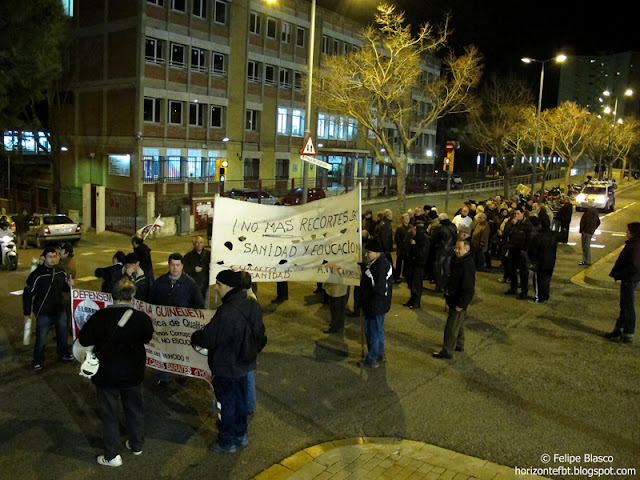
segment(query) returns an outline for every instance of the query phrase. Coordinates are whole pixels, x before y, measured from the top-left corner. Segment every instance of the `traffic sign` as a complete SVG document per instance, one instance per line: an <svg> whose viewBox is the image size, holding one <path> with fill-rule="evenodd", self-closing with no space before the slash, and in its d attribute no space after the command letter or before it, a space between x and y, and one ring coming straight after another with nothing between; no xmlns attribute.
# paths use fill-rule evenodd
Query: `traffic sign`
<svg viewBox="0 0 640 480"><path fill-rule="evenodd" d="M328 170L331 170L331 164L328 163L317 159L315 156L305 155L301 155L300 157L302 160Z"/></svg>
<svg viewBox="0 0 640 480"><path fill-rule="evenodd" d="M308 155L313 156L317 155L317 152L314 144L312 138L311 134L308 134L306 138L301 151L301 155Z"/></svg>

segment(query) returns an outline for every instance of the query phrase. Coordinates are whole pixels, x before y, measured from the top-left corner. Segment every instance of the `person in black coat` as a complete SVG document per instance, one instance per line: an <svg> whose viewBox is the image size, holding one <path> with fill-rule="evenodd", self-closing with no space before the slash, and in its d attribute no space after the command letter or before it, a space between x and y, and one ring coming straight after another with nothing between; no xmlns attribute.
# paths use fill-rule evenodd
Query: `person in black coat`
<svg viewBox="0 0 640 480"><path fill-rule="evenodd" d="M533 236L528 250L529 258L533 275L533 283L535 295L533 302L539 304L545 303L549 300L550 292L550 283L555 265L558 239L558 234L550 230L550 222L548 217L540 219L533 217L530 220L537 229L537 234Z"/></svg>
<svg viewBox="0 0 640 480"><path fill-rule="evenodd" d="M620 293L620 312L615 324L613 331L604 335L609 339L623 343L632 343L635 329L636 316L635 311L634 294L640 280L640 222L634 222L627 225L627 238L625 245L618 258L610 274L615 280L621 280Z"/></svg>
<svg viewBox="0 0 640 480"><path fill-rule="evenodd" d="M131 308L131 302L136 292L134 283L126 279L121 279L114 288L113 294L114 304L96 312L90 317L79 333L78 342L84 346L94 346L93 351L100 361L100 367L92 379L96 389L102 416L105 453L97 458L97 462L102 465L116 467L122 465L122 459L118 452L120 445L118 412L121 404L124 411L126 428L129 439L125 445L136 455L142 454L144 441L144 407L142 385L146 362L146 353L144 345L152 339L154 331L151 319L146 313ZM128 320L123 315L127 312L131 312Z"/></svg>
<svg viewBox="0 0 640 480"><path fill-rule="evenodd" d="M470 243L466 240L456 242L455 251L456 257L452 262L450 275L445 290L445 299L449 312L445 328L443 346L442 350L433 354L433 358L444 359L453 359L453 350L464 351L464 326L466 319L468 306L473 298L475 286L475 264L470 252Z"/></svg>
<svg viewBox="0 0 640 480"><path fill-rule="evenodd" d="M439 221L438 225L435 225L431 232L431 246L435 249L434 268L435 292L442 292L447 282L450 272L450 266L451 260L454 254L454 249L457 237L457 228L448 218L447 213L442 213L438 215Z"/></svg>
<svg viewBox="0 0 640 480"><path fill-rule="evenodd" d="M559 240L563 243L567 243L568 239L569 230L571 222L573 211L573 206L569 197L565 198L563 205L560 208L557 215L557 221L560 226L560 230L561 234Z"/></svg>
<svg viewBox="0 0 640 480"><path fill-rule="evenodd" d="M140 266L144 272L146 277L151 285L154 282L155 278L153 269L153 265L151 255L151 250L144 242L144 238L138 234L133 236L131 241L133 248L134 253L137 255L140 263Z"/></svg>
<svg viewBox="0 0 640 480"><path fill-rule="evenodd" d="M202 298L206 301L209 291L209 283L211 255L209 250L204 247L204 239L198 235L193 241L194 248L184 256L184 272L188 275L196 282L201 291Z"/></svg>
<svg viewBox="0 0 640 480"><path fill-rule="evenodd" d="M423 288L423 280L430 247L430 241L426 234L423 222L418 222L415 227L411 232L412 237L409 254L407 281L409 286L411 295L409 300L404 305L412 309L416 309L420 308Z"/></svg>
<svg viewBox="0 0 640 480"><path fill-rule="evenodd" d="M158 305L181 307L200 309L205 308L204 301L199 289L194 280L183 272L184 268L183 257L180 253L173 253L168 257L169 268L169 272L159 277L151 286L150 303Z"/></svg>
<svg viewBox="0 0 640 480"><path fill-rule="evenodd" d="M216 398L219 405L218 441L211 446L210 450L216 453L236 453L236 447L243 447L248 444L247 427L247 397L248 393L247 374L256 368L256 355L266 344L266 333L262 318L262 310L257 301L247 297L247 291L243 282L242 273L225 269L216 276L216 291L222 299L222 303L209 323L201 330L194 332L191 339L193 345L208 348L208 363L213 375L212 381ZM246 342L248 331L254 342L248 350Z"/></svg>
<svg viewBox="0 0 640 480"><path fill-rule="evenodd" d="M111 293L117 280L122 277L121 272L126 256L123 251L117 251L112 258L112 265L108 267L102 267L98 268L94 271L94 275L99 278L102 278L102 284L101 291L104 292Z"/></svg>

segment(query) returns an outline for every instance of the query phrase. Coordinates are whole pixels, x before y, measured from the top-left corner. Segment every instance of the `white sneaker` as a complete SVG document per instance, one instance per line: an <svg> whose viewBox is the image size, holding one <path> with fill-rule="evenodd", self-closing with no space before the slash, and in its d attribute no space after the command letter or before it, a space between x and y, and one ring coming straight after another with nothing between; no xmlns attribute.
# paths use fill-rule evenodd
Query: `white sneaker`
<svg viewBox="0 0 640 480"><path fill-rule="evenodd" d="M130 445L129 439L128 441L127 439L125 444L127 449L132 451L133 455L139 456L144 452L141 450L137 451L133 451Z"/></svg>
<svg viewBox="0 0 640 480"><path fill-rule="evenodd" d="M102 455L97 457L97 463L101 465L113 467L118 467L122 465L122 459L120 455L116 455L113 459L109 460L105 460L107 459Z"/></svg>

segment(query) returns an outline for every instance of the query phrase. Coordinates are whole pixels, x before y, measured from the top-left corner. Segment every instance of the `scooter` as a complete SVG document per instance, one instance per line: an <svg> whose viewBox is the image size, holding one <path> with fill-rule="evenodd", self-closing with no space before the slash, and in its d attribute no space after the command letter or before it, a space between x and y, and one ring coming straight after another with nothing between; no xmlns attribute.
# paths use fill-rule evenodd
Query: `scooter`
<svg viewBox="0 0 640 480"><path fill-rule="evenodd" d="M15 240L15 235L9 231L0 231L0 241L1 263L2 267L12 270L16 270L18 265L18 257Z"/></svg>

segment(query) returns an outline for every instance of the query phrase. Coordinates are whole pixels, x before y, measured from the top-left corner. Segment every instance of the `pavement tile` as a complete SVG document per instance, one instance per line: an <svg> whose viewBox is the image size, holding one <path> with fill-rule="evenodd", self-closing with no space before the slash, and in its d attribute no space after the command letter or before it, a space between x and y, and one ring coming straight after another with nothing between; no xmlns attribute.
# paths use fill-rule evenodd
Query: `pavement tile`
<svg viewBox="0 0 640 480"><path fill-rule="evenodd" d="M447 469L443 471L438 478L441 480L451 480L454 478L453 477L458 473L452 470Z"/></svg>
<svg viewBox="0 0 640 480"><path fill-rule="evenodd" d="M331 475L330 480L343 480L347 478L350 474L350 473L344 470L341 470L337 472L332 476Z"/></svg>
<svg viewBox="0 0 640 480"><path fill-rule="evenodd" d="M468 475L469 476L475 476L477 472L481 470L488 462L484 460L473 457L458 453L456 453L450 458L448 468Z"/></svg>
<svg viewBox="0 0 640 480"><path fill-rule="evenodd" d="M379 465L378 465L368 472L364 473L362 477L363 480L375 480L381 477L387 470Z"/></svg>
<svg viewBox="0 0 640 480"><path fill-rule="evenodd" d="M280 462L282 465L294 471L297 471L309 462L313 461L313 457L304 451L300 451L293 455Z"/></svg>
<svg viewBox="0 0 640 480"><path fill-rule="evenodd" d="M314 458L315 458L332 449L336 446L331 442L328 442L320 444L307 448L303 450Z"/></svg>
<svg viewBox="0 0 640 480"><path fill-rule="evenodd" d="M286 476L287 480L302 480L315 479L313 480L328 479L335 474L332 472L327 472L325 466L314 462L310 462L302 467L301 469L287 477Z"/></svg>
<svg viewBox="0 0 640 480"><path fill-rule="evenodd" d="M257 475L253 480L282 480L290 478L293 471L279 464L275 464L270 467L266 470Z"/></svg>

